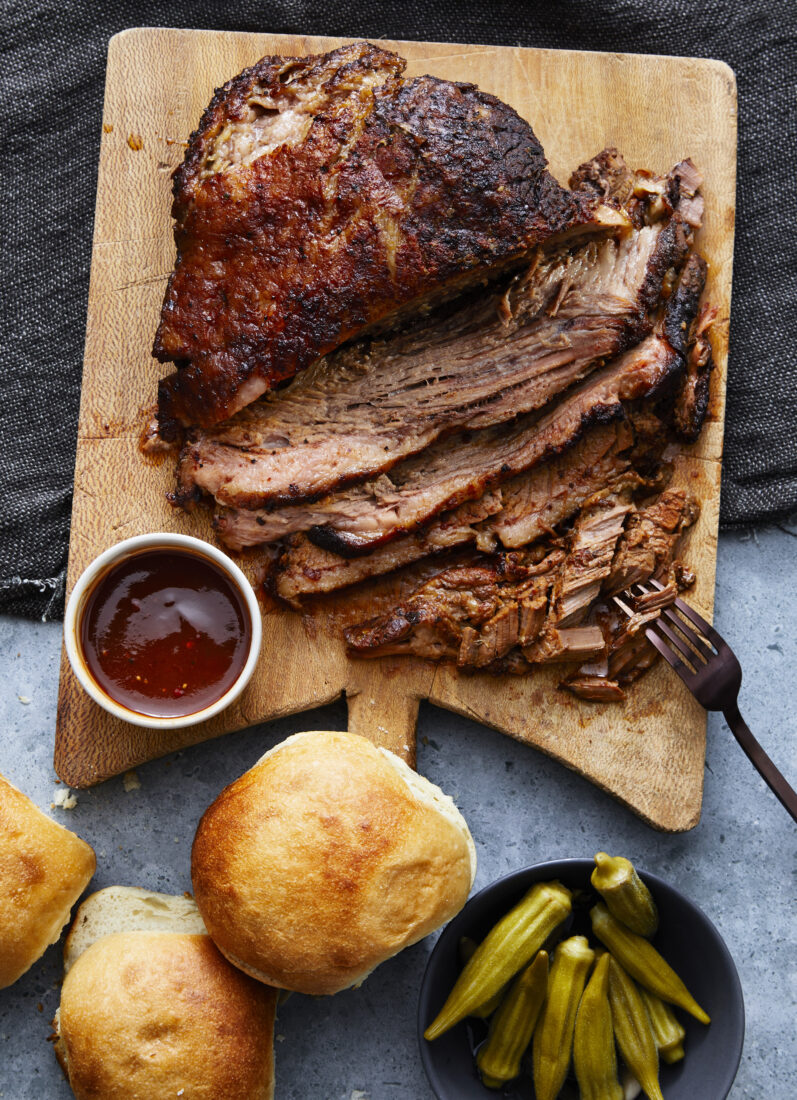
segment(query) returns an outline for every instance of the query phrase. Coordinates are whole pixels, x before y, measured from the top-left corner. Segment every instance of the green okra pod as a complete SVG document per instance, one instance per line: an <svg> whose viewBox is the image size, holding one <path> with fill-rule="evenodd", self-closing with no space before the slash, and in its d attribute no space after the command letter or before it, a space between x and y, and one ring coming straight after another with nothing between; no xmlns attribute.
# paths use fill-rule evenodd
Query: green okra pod
<svg viewBox="0 0 797 1100"><path fill-rule="evenodd" d="M484 1084L490 1088L498 1088L519 1075L522 1058L529 1044L547 993L548 969L548 952L540 951L532 962L513 982L492 1019L487 1040L478 1051L477 1064Z"/></svg>
<svg viewBox="0 0 797 1100"><path fill-rule="evenodd" d="M612 916L604 904L598 903L590 912L594 934L610 951L630 975L646 988L664 1000L677 1005L705 1024L710 1024L710 1017L694 999L681 979L656 950L646 939L632 932Z"/></svg>
<svg viewBox="0 0 797 1100"><path fill-rule="evenodd" d="M473 1009L470 1015L482 1019L487 1019L497 1010L507 987L503 987L483 1004ZM471 937L463 936L460 940L459 948L463 966L469 961L477 949L477 943Z"/></svg>
<svg viewBox="0 0 797 1100"><path fill-rule="evenodd" d="M648 1013L640 992L631 978L614 958L609 956L608 975L609 1001L615 1038L623 1059L638 1081L649 1100L663 1100L658 1077L659 1060L657 1047Z"/></svg>
<svg viewBox="0 0 797 1100"><path fill-rule="evenodd" d="M594 959L594 953L583 936L575 936L561 942L556 948L548 982L547 998L541 1019L534 1033L532 1052L533 1075L536 1100L555 1100L563 1085L571 1059L576 1014L589 971Z"/></svg>
<svg viewBox="0 0 797 1100"><path fill-rule="evenodd" d="M423 1034L427 1040L435 1039L450 1029L501 990L511 978L527 965L551 934L568 916L572 907L571 892L558 882L536 884L509 913L500 920L484 939L466 965L439 1014Z"/></svg>
<svg viewBox="0 0 797 1100"><path fill-rule="evenodd" d="M605 954L599 960L580 1001L575 1022L573 1046L573 1059L581 1100L623 1100L623 1090L618 1080L613 1028L608 993L608 982L610 955Z"/></svg>
<svg viewBox="0 0 797 1100"><path fill-rule="evenodd" d="M684 1042L686 1031L669 1005L643 987L640 987L639 991L646 1007L661 1060L671 1065L684 1058Z"/></svg>
<svg viewBox="0 0 797 1100"><path fill-rule="evenodd" d="M651 894L640 878L631 861L623 857L612 857L604 852L598 852L594 858L596 866L591 876L591 882L596 891L601 895L611 914L632 931L647 938L654 935L658 927L658 912Z"/></svg>

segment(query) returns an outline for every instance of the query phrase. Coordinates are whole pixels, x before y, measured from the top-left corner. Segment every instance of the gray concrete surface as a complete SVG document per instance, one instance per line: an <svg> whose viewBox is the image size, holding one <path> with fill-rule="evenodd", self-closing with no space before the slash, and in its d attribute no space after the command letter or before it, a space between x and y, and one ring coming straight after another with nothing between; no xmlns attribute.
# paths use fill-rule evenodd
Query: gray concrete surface
<svg viewBox="0 0 797 1100"><path fill-rule="evenodd" d="M478 888L508 871L545 858L593 854L600 847L624 854L682 887L717 924L737 964L746 997L747 1031L744 1055L731 1100L790 1100L797 1095L797 926L795 922L795 826L753 770L720 719L710 718L703 818L695 831L677 836L659 835L589 784L543 756L464 719L425 706L419 718L419 769L456 798L472 829L479 851ZM61 627L0 618L0 770L39 804L94 845L99 859L93 889L118 882L177 892L190 888L189 848L198 818L214 796L270 746L301 728L345 728L345 707L336 705L233 735L139 768L141 789L125 794L120 778L80 795L74 811L49 811L56 780L51 765ZM432 1100L417 1054L415 1031L416 997L432 937L379 968L361 990L319 1000L295 996L281 1010L277 1027L277 1099L291 1100ZM720 542L716 624L738 652L745 672L741 708L753 730L790 779L797 785L797 742L794 735L797 700L797 545L793 534L774 529L752 535L726 534ZM59 995L60 954L55 946L11 989L0 991L0 1096L8 1100L59 1100L70 1095L46 1040Z"/></svg>

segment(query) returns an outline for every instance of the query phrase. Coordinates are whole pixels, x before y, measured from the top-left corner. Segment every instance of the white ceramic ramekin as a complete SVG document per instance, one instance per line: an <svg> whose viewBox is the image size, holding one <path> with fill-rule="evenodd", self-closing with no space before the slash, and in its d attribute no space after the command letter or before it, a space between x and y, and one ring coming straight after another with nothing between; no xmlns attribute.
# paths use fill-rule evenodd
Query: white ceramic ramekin
<svg viewBox="0 0 797 1100"><path fill-rule="evenodd" d="M79 682L92 699L112 715L134 725L157 729L174 729L204 722L228 707L241 693L253 674L260 652L262 637L262 624L259 606L252 586L240 568L222 551L202 540L182 534L159 532L134 537L116 544L98 556L86 569L75 584L66 606L64 624L64 643L71 666ZM244 599L251 624L250 648L244 667L235 682L216 702L192 714L167 717L150 716L135 712L115 701L93 679L86 664L80 643L80 624L85 602L95 583L111 566L137 552L159 548L187 550L204 557L222 569Z"/></svg>

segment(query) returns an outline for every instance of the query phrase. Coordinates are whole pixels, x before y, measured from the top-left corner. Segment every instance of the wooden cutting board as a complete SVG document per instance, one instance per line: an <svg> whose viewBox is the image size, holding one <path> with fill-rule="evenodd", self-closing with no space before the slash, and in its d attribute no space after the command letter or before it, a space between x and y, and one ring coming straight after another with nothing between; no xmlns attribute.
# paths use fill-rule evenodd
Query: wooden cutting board
<svg viewBox="0 0 797 1100"><path fill-rule="evenodd" d="M175 512L164 499L173 479L173 461L146 462L137 449L143 423L154 402L161 368L149 357L164 290L174 257L170 212L170 172L182 159L184 144L216 87L265 54L299 55L338 47L344 39L134 28L112 38L109 47L70 548L68 590L95 555L122 538L153 530L182 531L213 539L206 518ZM468 675L413 659L350 661L340 641L288 611L265 611L264 645L258 670L239 702L206 725L162 734L115 721L87 698L62 658L55 752L55 771L71 787L89 786L152 758L246 726L327 703L346 693L350 727L414 762L416 713L422 698L487 724L539 749L590 779L658 828L676 832L694 827L700 815L705 747L705 715L667 668L659 668L630 690L625 704L590 704L556 691L556 669L521 678ZM734 218L736 131L735 80L728 66L712 60L410 42L379 42L408 58L408 72L476 83L511 104L534 126L556 176L564 182L574 167L607 145L617 145L631 165L662 171L689 155L705 175L706 217L698 245L710 264L708 292L722 320L714 329L715 370L710 417L698 445L679 461L676 480L689 486L703 502L701 519L687 537L684 555L699 577L691 600L707 616L713 607ZM254 579L258 571L257 555L241 563Z"/></svg>

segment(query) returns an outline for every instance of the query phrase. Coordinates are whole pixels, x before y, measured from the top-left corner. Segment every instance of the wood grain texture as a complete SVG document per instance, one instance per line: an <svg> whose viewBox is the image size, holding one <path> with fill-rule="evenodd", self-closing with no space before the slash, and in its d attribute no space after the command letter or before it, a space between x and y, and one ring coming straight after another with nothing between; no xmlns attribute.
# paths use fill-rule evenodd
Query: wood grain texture
<svg viewBox="0 0 797 1100"><path fill-rule="evenodd" d="M297 55L334 48L346 40L164 29L134 29L115 36L109 47L67 590L94 556L122 538L153 530L183 531L213 540L207 518L174 512L164 497L173 480L173 461L147 462L137 450L142 424L153 406L161 368L149 357L164 289L174 256L170 216L170 173L182 158L184 143L216 87L265 54ZM113 721L82 692L63 657L55 750L56 772L70 786L88 786L149 759L236 729L324 704L346 693L351 728L414 761L417 706L422 698L485 723L547 753L598 784L660 830L690 829L699 821L705 746L705 714L665 667L634 685L625 704L589 704L555 691L555 669L523 678L458 675L453 669L416 660L351 661L341 642L281 610L266 610L261 663L248 689L232 708L205 725L163 734ZM541 138L555 176L565 182L573 168L608 144L618 146L630 164L661 171L690 155L705 175L706 218L698 243L710 266L708 292L722 319L714 329L715 370L709 419L700 441L679 460L676 481L690 486L704 505L700 520L687 536L684 556L699 576L691 600L708 617L713 607L733 242L736 138L736 97L733 73L723 63L709 60L410 42L380 43L408 58L408 74L471 81L513 105ZM241 563L254 579L259 568L255 554Z"/></svg>

